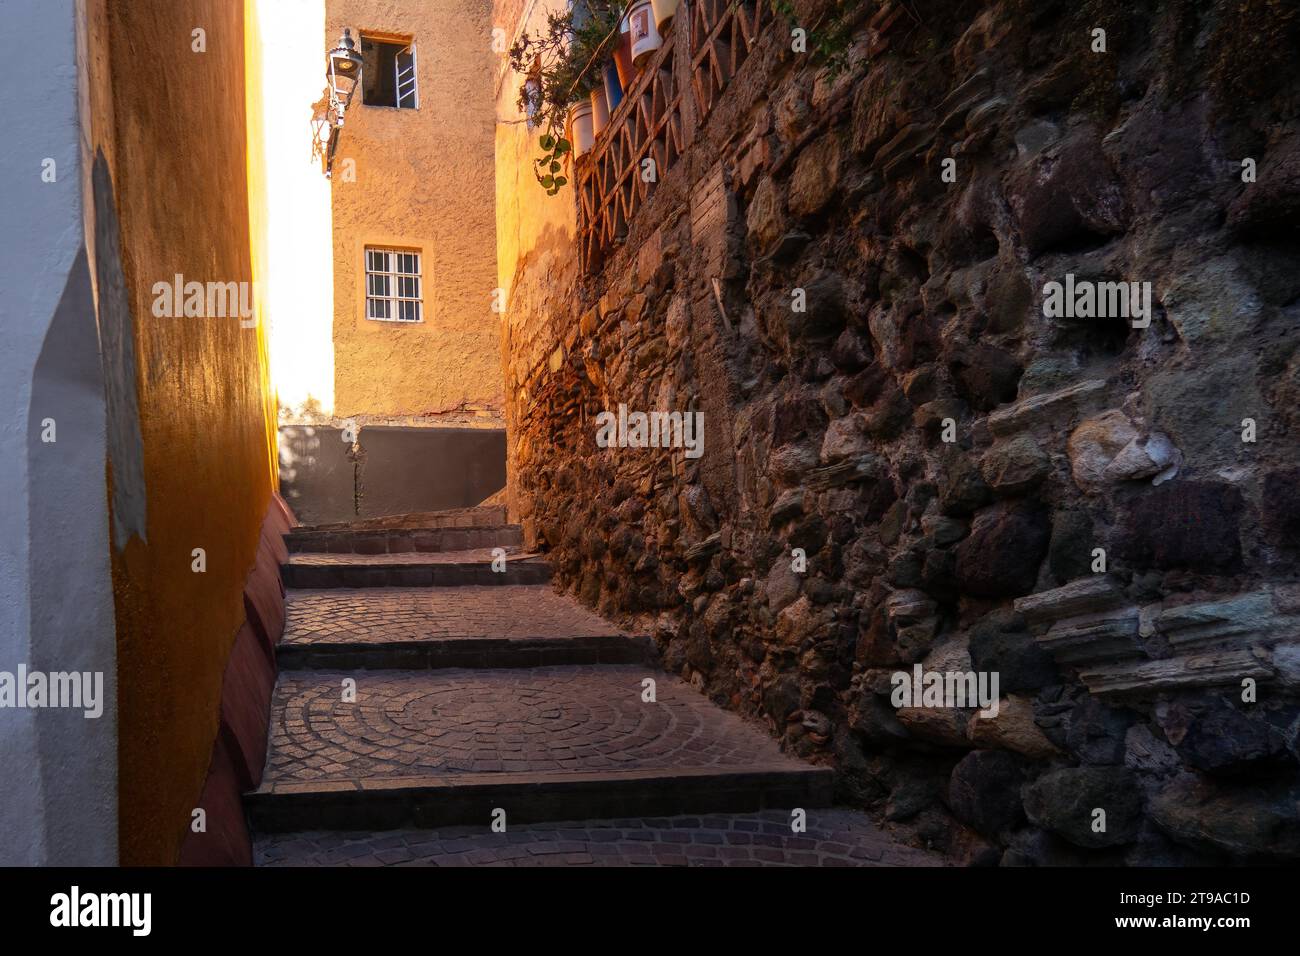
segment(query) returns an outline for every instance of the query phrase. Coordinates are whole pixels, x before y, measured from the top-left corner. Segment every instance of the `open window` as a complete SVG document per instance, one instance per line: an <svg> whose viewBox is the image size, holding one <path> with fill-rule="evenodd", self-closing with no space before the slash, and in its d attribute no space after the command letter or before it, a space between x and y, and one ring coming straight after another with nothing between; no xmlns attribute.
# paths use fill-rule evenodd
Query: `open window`
<svg viewBox="0 0 1300 956"><path fill-rule="evenodd" d="M381 38L362 34L361 51L363 62L363 79L362 100L364 105L397 108L415 108L419 105L416 77L416 56L413 42L409 39Z"/></svg>

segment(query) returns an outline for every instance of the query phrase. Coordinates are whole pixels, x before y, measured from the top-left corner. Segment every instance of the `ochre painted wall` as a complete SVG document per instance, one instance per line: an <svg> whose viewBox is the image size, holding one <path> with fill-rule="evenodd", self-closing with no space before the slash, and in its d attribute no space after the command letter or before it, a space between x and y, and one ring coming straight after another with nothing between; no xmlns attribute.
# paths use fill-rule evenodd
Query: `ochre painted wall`
<svg viewBox="0 0 1300 956"><path fill-rule="evenodd" d="M361 92L354 97L341 138L333 179L335 326L335 414L340 417L359 415L426 416L435 424L440 413L485 410L498 422L504 398L498 361L499 315L491 309L496 284L490 0L328 0L321 58L348 26L359 44L361 33L390 34L415 39L419 108L401 109L361 105ZM382 243L422 249L424 321L419 325L365 320L363 246ZM346 181L344 170L349 160L355 162L355 181Z"/></svg>
<svg viewBox="0 0 1300 956"><path fill-rule="evenodd" d="M536 181L532 161L543 152L537 145L542 130L531 128L518 104L519 89L525 78L510 69L508 55L496 55L492 66L496 116L495 144L497 259L499 284L508 291L526 294L526 290L514 288L538 262L566 271L576 268L576 202L571 184L554 196L548 196ZM533 35L545 33L548 15L566 10L569 0L496 0L493 24L502 27L511 46L524 32Z"/></svg>
<svg viewBox="0 0 1300 956"><path fill-rule="evenodd" d="M503 321L499 346L500 375L518 400L506 403L507 451L507 498L512 519L521 519L515 485L519 461L531 452L519 444L519 430L511 415L529 402L521 393L525 383L509 379L511 367L531 367L543 359L561 337L551 324L551 316L567 314L568 302L551 302L560 290L569 290L577 277L579 265L576 237L576 203L571 165L566 171L571 183L554 196L549 196L534 177L533 160L542 152L537 144L543 130L530 127L518 104L519 91L525 77L510 69L508 56L499 55L494 59L496 206L498 282L507 293L509 305ZM493 22L506 32L508 49L524 33L539 35L545 33L548 15L568 9L567 0L495 0Z"/></svg>
<svg viewBox="0 0 1300 956"><path fill-rule="evenodd" d="M152 285L180 273L189 281L251 282L254 278L250 252L244 92L244 4L238 0L87 0L92 146L103 150L112 173L133 322L147 515L146 536L113 541L113 569L118 641L120 820L120 852L122 864L173 864L200 794L216 735L223 670L244 615L242 591L256 552L261 524L274 482L262 329L242 327L238 318L155 318ZM206 551L206 573L191 570L196 547ZM192 51L194 29L205 30L206 52Z"/></svg>

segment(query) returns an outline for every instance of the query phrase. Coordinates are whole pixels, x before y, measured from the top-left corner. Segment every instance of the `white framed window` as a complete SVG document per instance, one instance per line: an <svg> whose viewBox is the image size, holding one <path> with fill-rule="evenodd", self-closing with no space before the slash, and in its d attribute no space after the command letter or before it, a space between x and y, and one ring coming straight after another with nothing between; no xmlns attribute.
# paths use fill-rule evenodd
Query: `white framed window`
<svg viewBox="0 0 1300 956"><path fill-rule="evenodd" d="M365 247L366 289L366 318L377 321L422 322L422 287L421 254L418 250L372 247Z"/></svg>
<svg viewBox="0 0 1300 956"><path fill-rule="evenodd" d="M412 41L374 37L363 33L361 45L363 64L362 77L362 101L364 105L408 109L418 108L415 47Z"/></svg>

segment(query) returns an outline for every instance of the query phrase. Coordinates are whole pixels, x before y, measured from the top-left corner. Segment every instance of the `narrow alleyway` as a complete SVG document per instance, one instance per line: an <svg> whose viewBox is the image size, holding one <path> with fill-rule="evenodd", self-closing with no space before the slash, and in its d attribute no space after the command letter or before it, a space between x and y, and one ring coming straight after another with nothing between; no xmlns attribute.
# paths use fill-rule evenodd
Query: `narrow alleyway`
<svg viewBox="0 0 1300 956"><path fill-rule="evenodd" d="M858 812L831 809L831 771L792 759L761 729L714 705L680 680L656 668L652 641L620 631L549 587L545 559L521 551L519 528L505 524L504 508L479 508L292 532L286 538L291 553L283 575L289 590L286 634L277 654L280 674L273 700L268 760L261 788L247 797L259 864L270 865L500 864L507 865L740 864L915 865L939 860L898 844ZM792 809L807 811L807 832L791 832ZM495 548L506 552L506 570L491 568Z"/></svg>

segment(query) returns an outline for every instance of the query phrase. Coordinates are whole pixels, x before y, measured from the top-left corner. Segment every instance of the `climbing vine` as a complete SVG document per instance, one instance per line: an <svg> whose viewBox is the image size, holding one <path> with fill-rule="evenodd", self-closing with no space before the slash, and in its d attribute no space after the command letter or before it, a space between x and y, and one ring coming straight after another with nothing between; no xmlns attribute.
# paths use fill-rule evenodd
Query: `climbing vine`
<svg viewBox="0 0 1300 956"><path fill-rule="evenodd" d="M793 0L769 0L772 11L786 19L793 29L803 30L806 49L813 57L813 62L837 74L847 68L848 58L858 14L862 5L862 0L835 0L825 16L813 28L801 24Z"/></svg>
<svg viewBox="0 0 1300 956"><path fill-rule="evenodd" d="M555 195L569 181L565 173L573 146L565 133L570 107L587 97L601 80L600 68L617 40L622 7L618 0L587 0L584 4L566 12L548 14L546 28L535 34L524 34L509 52L512 69L525 78L519 89L518 104L528 117L531 127L543 129L538 143L543 153L533 160L534 176L548 195Z"/></svg>

